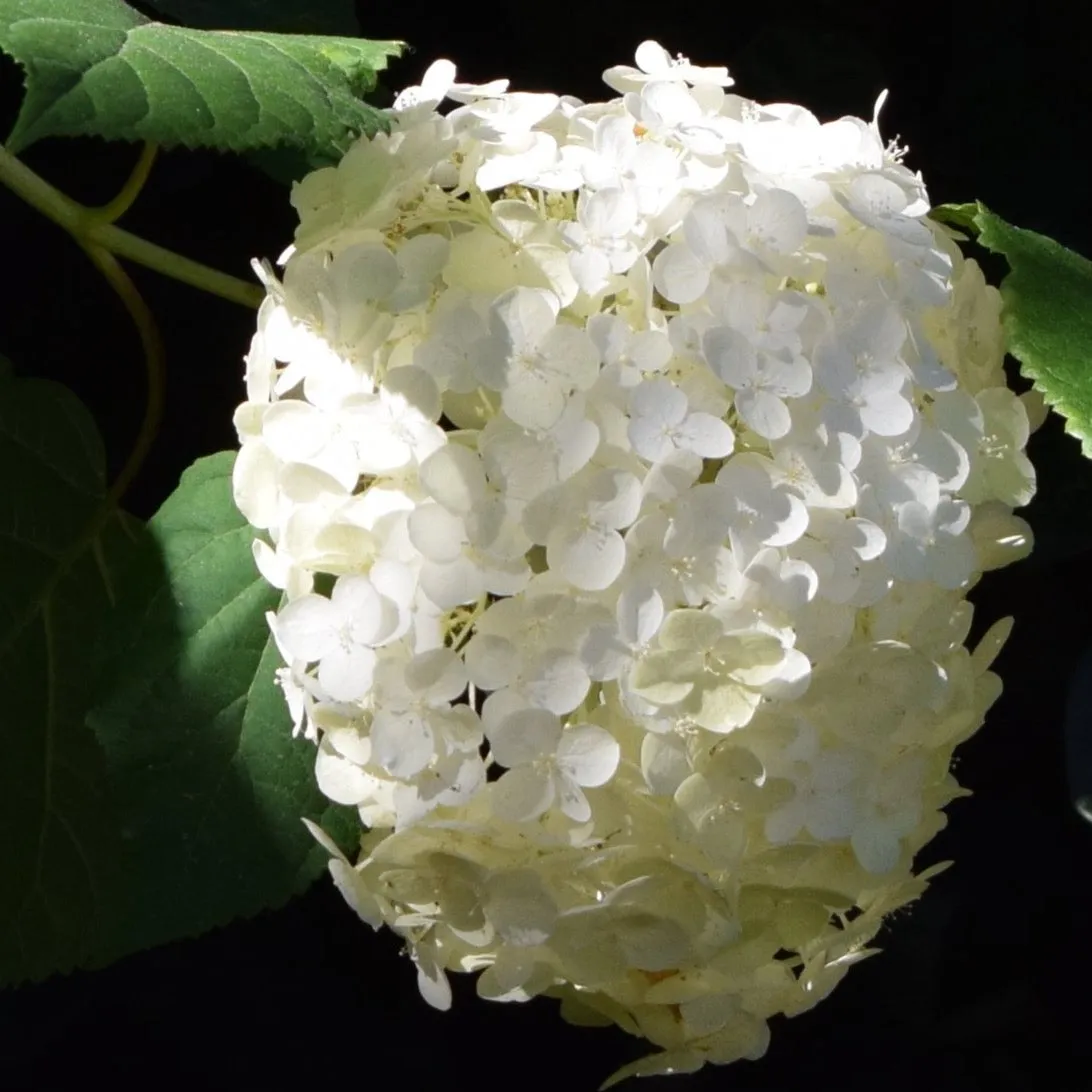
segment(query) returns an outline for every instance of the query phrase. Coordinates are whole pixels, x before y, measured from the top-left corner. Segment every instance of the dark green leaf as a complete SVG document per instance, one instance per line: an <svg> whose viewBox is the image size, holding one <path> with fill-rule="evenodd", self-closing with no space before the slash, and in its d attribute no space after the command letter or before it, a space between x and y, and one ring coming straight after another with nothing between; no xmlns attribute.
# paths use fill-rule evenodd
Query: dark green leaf
<svg viewBox="0 0 1092 1092"><path fill-rule="evenodd" d="M150 0L150 5L164 15L185 25L210 29L248 29L285 32L352 36L360 32L353 0Z"/></svg>
<svg viewBox="0 0 1092 1092"><path fill-rule="evenodd" d="M314 745L291 736L290 719L273 673L280 662L263 616L280 598L257 573L251 554L252 531L234 506L231 489L232 452L197 461L147 527L161 556L146 556L129 571L110 658L117 666L117 687L88 720L104 750L128 848L128 868L139 881L128 888L112 933L101 938L100 959L205 930L285 901L315 879L327 859L301 823L301 816L336 824L336 812L314 786Z"/></svg>
<svg viewBox="0 0 1092 1092"><path fill-rule="evenodd" d="M303 816L319 820L349 850L359 825L328 805L313 783L313 745L293 738L284 700L273 678L279 661L263 616L278 598L255 571L250 549L252 533L231 502L231 454L198 461L146 529L106 502L101 442L88 412L68 390L50 381L14 379L0 361L0 670L9 688L0 731L0 838L5 869L0 891L0 985L105 962L143 947L187 936L283 902L314 879L327 859L300 822Z"/></svg>
<svg viewBox="0 0 1092 1092"><path fill-rule="evenodd" d="M15 153L44 137L82 135L237 151L288 146L310 155L337 155L360 133L373 133L385 124L382 114L359 97L374 87L377 73L402 44L325 36L300 36L254 32L196 30L151 22L118 0L0 0L0 46L26 70L26 97L7 146Z"/></svg>
<svg viewBox="0 0 1092 1092"><path fill-rule="evenodd" d="M5 680L7 696L0 726L0 834L4 868L0 891L0 983L36 978L83 963L90 957L112 892L120 881L121 844L107 791L104 755L83 720L96 683L91 655L135 549L139 524L116 511L105 521L104 451L90 414L69 390L51 381L13 378L6 363L0 360L0 676Z"/></svg>

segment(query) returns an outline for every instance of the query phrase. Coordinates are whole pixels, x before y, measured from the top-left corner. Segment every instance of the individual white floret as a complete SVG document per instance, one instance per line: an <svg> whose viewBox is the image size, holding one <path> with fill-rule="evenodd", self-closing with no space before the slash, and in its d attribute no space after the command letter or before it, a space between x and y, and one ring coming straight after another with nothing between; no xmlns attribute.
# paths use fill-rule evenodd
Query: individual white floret
<svg viewBox="0 0 1092 1092"><path fill-rule="evenodd" d="M686 395L669 381L661 379L640 383L630 394L630 417L628 437L635 452L650 463L661 462L677 451L688 451L702 458L718 459L730 455L734 446L734 435L726 422L707 413L689 411Z"/></svg>
<svg viewBox="0 0 1092 1092"><path fill-rule="evenodd" d="M674 521L665 543L667 551L677 556L728 541L739 564L746 564L762 546L786 546L794 542L804 534L808 524L808 510L796 494L776 485L759 461L739 457L724 463L713 483L697 485L682 496L674 506Z"/></svg>
<svg viewBox="0 0 1092 1092"><path fill-rule="evenodd" d="M483 385L500 393L502 409L512 421L526 428L544 430L556 425L564 410L566 394L590 388L595 381L599 360L595 346L582 330L557 322L559 305L556 296L546 291L516 287L495 302L491 310L491 337L478 359L479 376Z"/></svg>
<svg viewBox="0 0 1092 1092"><path fill-rule="evenodd" d="M493 808L500 817L521 822L533 820L556 803L570 819L581 823L591 817L591 808L582 789L604 785L618 768L619 744L608 731L592 725L577 725L563 730L558 718L545 710L529 709L511 713L487 730L492 757L508 770L493 788Z"/></svg>
<svg viewBox="0 0 1092 1092"><path fill-rule="evenodd" d="M890 304L877 303L863 307L841 334L828 336L816 348L814 358L815 378L831 399L825 408L825 420L830 428L860 437L869 431L884 436L900 436L913 426L915 408L908 397L909 371L899 354L907 335L905 321Z"/></svg>
<svg viewBox="0 0 1092 1092"><path fill-rule="evenodd" d="M562 228L562 236L570 247L569 264L577 284L586 294L595 295L609 286L612 276L626 272L641 252L631 236L637 226L639 212L636 200L621 188L605 188L582 197L577 206L577 220Z"/></svg>
<svg viewBox="0 0 1092 1092"><path fill-rule="evenodd" d="M980 391L973 397L965 392L955 391L938 396L933 412L937 425L969 454L968 478L957 486L962 499L974 504L996 499L1012 507L1021 507L1029 503L1034 492L1035 478L1034 469L1024 452L1030 433L1027 414L1022 401L1006 387L992 387Z"/></svg>
<svg viewBox="0 0 1092 1092"><path fill-rule="evenodd" d="M595 126L591 154L581 156L581 171L584 182L594 190L620 188L630 194L641 217L656 217L668 207L678 195L680 184L680 157L676 152L653 140L638 138L632 117L609 115L599 119Z"/></svg>
<svg viewBox="0 0 1092 1092"><path fill-rule="evenodd" d="M705 67L692 65L687 58L680 55L674 58L657 42L649 40L638 45L635 57L637 68L628 65L614 66L606 70L603 75L604 82L615 90L623 92L640 89L647 82L664 80L683 81L692 84L709 84L721 87L730 87L735 83L725 67Z"/></svg>
<svg viewBox="0 0 1092 1092"><path fill-rule="evenodd" d="M625 565L626 547L621 531L633 523L640 511L641 503L640 481L635 474L620 470L587 468L575 477L540 494L524 511L524 526L531 540L545 546L548 566L579 589L600 590L610 587Z"/></svg>
<svg viewBox="0 0 1092 1092"><path fill-rule="evenodd" d="M410 625L409 602L413 589L412 578L403 570L389 563L377 563L369 576L344 576L337 581L329 598L313 594L302 596L285 606L276 616L275 625L278 642L295 658L309 663L318 662L318 684L334 701L354 701L370 690L377 660L376 649L400 637Z"/></svg>

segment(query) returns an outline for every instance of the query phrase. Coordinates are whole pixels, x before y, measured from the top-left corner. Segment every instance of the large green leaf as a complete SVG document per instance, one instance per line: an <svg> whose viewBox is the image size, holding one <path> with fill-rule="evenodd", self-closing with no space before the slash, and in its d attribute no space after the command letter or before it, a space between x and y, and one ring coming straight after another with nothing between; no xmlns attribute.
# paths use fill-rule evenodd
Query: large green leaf
<svg viewBox="0 0 1092 1092"><path fill-rule="evenodd" d="M353 36L359 32L354 0L149 0L151 8L188 26L216 29L226 28Z"/></svg>
<svg viewBox="0 0 1092 1092"><path fill-rule="evenodd" d="M283 32L354 36L361 31L353 0L152 0L151 6L157 11L187 26L209 29L233 28ZM336 164L338 154L307 154L290 147L258 148L247 155L254 166L282 184L291 184L316 168Z"/></svg>
<svg viewBox="0 0 1092 1092"><path fill-rule="evenodd" d="M0 672L8 693L0 730L0 985L78 967L98 965L145 946L193 934L284 901L316 877L327 859L299 820L315 818L351 846L354 828L314 787L312 744L292 739L288 714L273 675L279 661L262 615L278 598L255 571L250 549L252 533L231 502L231 454L198 461L146 528L107 503L101 442L88 412L67 389L50 381L14 378L0 360Z"/></svg>
<svg viewBox="0 0 1092 1092"><path fill-rule="evenodd" d="M1043 235L1008 224L979 203L943 206L934 211L934 216L976 233L978 244L1005 257L1012 271L1002 280L1003 314L1009 350L1021 363L1021 371L1065 419L1065 429L1080 440L1084 454L1092 459L1092 262Z"/></svg>
<svg viewBox="0 0 1092 1092"><path fill-rule="evenodd" d="M7 146L15 153L44 137L82 135L238 151L286 145L315 156L337 154L359 133L372 133L384 124L382 114L359 97L374 87L377 73L402 48L401 43L326 36L301 36L254 32L199 30L153 23L119 0L0 0L0 46L26 70L26 97Z"/></svg>
<svg viewBox="0 0 1092 1092"><path fill-rule="evenodd" d="M13 378L6 362L0 360L0 672L7 694L0 730L0 982L39 977L83 963L92 953L107 899L120 881L121 841L106 788L104 755L83 721L96 682L91 655L135 549L140 525L117 512L104 522L104 460L100 439L88 411L65 387L49 381Z"/></svg>
<svg viewBox="0 0 1092 1092"><path fill-rule="evenodd" d="M253 533L232 502L230 452L197 461L147 527L160 555L146 554L130 570L108 659L120 668L111 694L88 720L104 750L127 849L127 867L140 881L126 888L125 899L100 942L99 959L201 931L281 903L313 881L327 860L300 821L303 815L337 827L338 815L314 786L314 746L291 736L290 718L273 674L280 661L263 616L280 597L257 573L250 550Z"/></svg>

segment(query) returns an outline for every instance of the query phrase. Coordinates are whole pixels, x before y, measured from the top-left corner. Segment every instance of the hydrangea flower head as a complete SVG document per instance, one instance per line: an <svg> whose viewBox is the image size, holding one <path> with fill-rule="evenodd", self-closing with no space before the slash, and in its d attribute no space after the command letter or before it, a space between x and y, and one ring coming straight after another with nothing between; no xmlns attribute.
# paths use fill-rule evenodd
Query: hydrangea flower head
<svg viewBox="0 0 1092 1092"><path fill-rule="evenodd" d="M476 972L479 994L502 1002L556 996L567 1018L613 1020L659 1049L615 1076L684 1071L764 1053L770 1017L810 1009L865 955L886 914L920 895L936 869L915 875L914 856L944 824L943 807L961 791L949 772L953 749L977 729L1000 687L989 667L1003 640L1002 626L969 652L967 593L983 572L1027 552L1029 529L1012 511L1034 493L1025 404L1006 387L997 294L928 212L926 187L872 123L849 117L823 124L801 106L758 104L733 93L726 69L698 67L649 41L604 79L620 96L603 103L456 83L454 65L441 60L396 100L390 129L294 187L300 223L280 276L260 265L268 292L247 361L247 399L237 412L236 503L257 530L255 561L285 601L269 622L285 663L278 674L297 728L315 747L317 783L330 799L358 810L363 832L353 861L321 833L336 884L364 920L404 937L427 1002L450 1006L449 972Z"/></svg>

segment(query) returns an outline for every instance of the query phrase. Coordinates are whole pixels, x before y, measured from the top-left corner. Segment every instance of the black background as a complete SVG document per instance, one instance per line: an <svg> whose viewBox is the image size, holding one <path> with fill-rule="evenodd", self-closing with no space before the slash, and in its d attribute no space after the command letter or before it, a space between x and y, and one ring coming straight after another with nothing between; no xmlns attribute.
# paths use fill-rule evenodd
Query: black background
<svg viewBox="0 0 1092 1092"><path fill-rule="evenodd" d="M775 1025L767 1058L682 1078L648 1080L642 1088L764 1090L785 1088L1092 1089L1091 827L1073 813L1066 766L1066 692L1083 649L1091 644L1092 474L1055 422L1032 441L1043 489L1028 514L1040 542L1034 559L987 577L975 592L979 631L1004 613L1017 616L1016 633L997 664L1007 688L979 735L960 750L956 773L975 796L950 806L950 824L920 861L956 860L914 909L897 917L883 935L884 954L855 968L834 995L813 1012ZM881 128L910 145L909 165L924 172L934 203L978 197L1003 216L1092 255L1088 60L1069 7L1024 1L1007 5L825 2L749 5L540 3L514 5L400 3L359 14L367 37L408 39L417 49L393 68L391 88L414 82L437 55L454 58L465 81L511 76L514 87L609 98L598 76L649 36L701 63L727 63L745 96L807 104L822 118L870 114L878 91L891 88ZM325 881L288 907L115 965L0 994L0 1089L53 1089L76 1082L120 1089L198 1082L205 1087L432 1087L592 1089L617 1066L645 1051L620 1031L569 1028L550 1001L507 1007L477 1001L470 981L458 981L453 1012L436 1014L417 998L412 969L390 935L371 935ZM135 336L110 291L61 231L0 190L0 230L5 270L0 348L23 374L47 375L67 382L95 412L116 474L135 435L143 406L142 367ZM158 443L126 503L138 515L151 515L193 458L234 445L231 412L242 396L242 361L254 320L245 310L136 268L133 276L159 321L169 352L168 410ZM251 255L275 257L292 237L293 217L284 189L240 161L210 153L167 152L124 224L140 235L246 278ZM44 142L26 152L25 161L72 196L92 204L111 198L134 162L135 148L73 139ZM20 101L20 72L6 60L0 70L4 132ZM1088 706L1071 711L1071 728L1092 735ZM1091 769L1069 772L1075 786L1092 792Z"/></svg>

